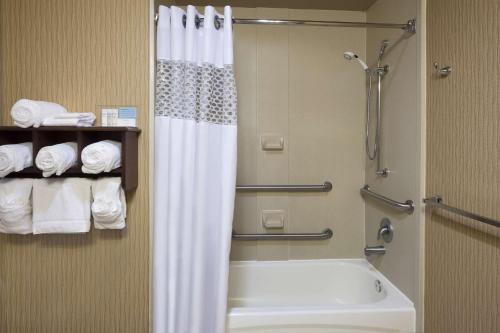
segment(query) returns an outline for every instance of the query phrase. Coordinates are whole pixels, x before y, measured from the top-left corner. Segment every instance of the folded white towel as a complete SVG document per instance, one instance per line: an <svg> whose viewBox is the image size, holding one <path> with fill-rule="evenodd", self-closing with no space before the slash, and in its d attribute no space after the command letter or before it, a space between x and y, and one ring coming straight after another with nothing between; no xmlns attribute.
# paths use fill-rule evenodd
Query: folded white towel
<svg viewBox="0 0 500 333"><path fill-rule="evenodd" d="M91 189L91 180L82 178L67 178L63 179L35 179L33 182L33 234L54 233L75 233L88 232L90 229L90 211Z"/></svg>
<svg viewBox="0 0 500 333"><path fill-rule="evenodd" d="M92 215L94 220L94 227L97 229L121 229L125 228L126 206L125 193L121 186L121 178L117 177L111 178L100 178L93 182L92 186L93 202L91 206Z"/></svg>
<svg viewBox="0 0 500 333"><path fill-rule="evenodd" d="M2 179L0 182L0 232L5 233L28 234L32 232L32 215L31 196L33 184L33 179Z"/></svg>
<svg viewBox="0 0 500 333"><path fill-rule="evenodd" d="M43 147L38 153L35 160L36 166L43 171L43 177L49 177L54 174L59 176L77 163L77 142L67 142L65 143Z"/></svg>
<svg viewBox="0 0 500 333"><path fill-rule="evenodd" d="M0 177L4 177L12 172L18 172L24 169L33 165L33 151L31 142L24 142L26 143L4 145L0 146Z"/></svg>
<svg viewBox="0 0 500 333"><path fill-rule="evenodd" d="M116 141L108 140L98 142L88 145L82 151L81 157L83 166L82 167L82 172L91 174L95 174L103 172L108 172L121 166L121 143Z"/></svg>
<svg viewBox="0 0 500 333"><path fill-rule="evenodd" d="M39 127L43 120L47 118L62 114L67 112L66 108L56 103L41 101L37 101L26 99L20 99L12 106L11 115L14 120L15 125L25 128L33 126L35 127Z"/></svg>
<svg viewBox="0 0 500 333"><path fill-rule="evenodd" d="M71 113L66 113L58 115L48 118L44 119L41 125L44 126L69 126L84 127L88 127L92 126L95 121L96 117L95 117L94 113L81 113L69 112Z"/></svg>

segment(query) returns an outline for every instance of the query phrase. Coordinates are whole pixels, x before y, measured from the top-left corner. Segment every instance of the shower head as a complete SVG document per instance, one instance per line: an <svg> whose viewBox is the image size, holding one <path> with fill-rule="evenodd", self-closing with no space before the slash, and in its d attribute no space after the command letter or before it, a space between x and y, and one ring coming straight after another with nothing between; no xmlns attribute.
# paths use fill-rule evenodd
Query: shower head
<svg viewBox="0 0 500 333"><path fill-rule="evenodd" d="M346 53L345 51L343 55L346 60L351 60L356 59L361 65L366 72L368 69L368 67L366 63L358 57L358 55L350 51L347 51Z"/></svg>
<svg viewBox="0 0 500 333"><path fill-rule="evenodd" d="M381 43L380 47L379 52L377 63L377 67L380 67L380 63L385 52L387 47L389 46L389 41L387 40L383 40Z"/></svg>
<svg viewBox="0 0 500 333"><path fill-rule="evenodd" d="M356 55L352 52L344 52L344 58L348 60L352 60L355 56Z"/></svg>

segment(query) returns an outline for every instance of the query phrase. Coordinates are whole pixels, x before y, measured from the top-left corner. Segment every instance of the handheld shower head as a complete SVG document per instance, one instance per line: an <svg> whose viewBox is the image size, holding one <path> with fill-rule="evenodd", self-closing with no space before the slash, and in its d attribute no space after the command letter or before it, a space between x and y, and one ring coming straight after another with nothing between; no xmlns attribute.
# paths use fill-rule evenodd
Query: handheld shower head
<svg viewBox="0 0 500 333"><path fill-rule="evenodd" d="M346 60L351 60L355 59L358 61L365 71L366 71L369 69L366 63L358 57L358 55L350 51L345 51L343 55Z"/></svg>
<svg viewBox="0 0 500 333"><path fill-rule="evenodd" d="M352 52L344 52L344 58L347 60L352 60L355 56L356 55Z"/></svg>
<svg viewBox="0 0 500 333"><path fill-rule="evenodd" d="M380 47L379 52L377 63L377 67L380 67L380 65L382 58L385 53L386 50L389 45L389 41L387 40L383 40L381 43Z"/></svg>

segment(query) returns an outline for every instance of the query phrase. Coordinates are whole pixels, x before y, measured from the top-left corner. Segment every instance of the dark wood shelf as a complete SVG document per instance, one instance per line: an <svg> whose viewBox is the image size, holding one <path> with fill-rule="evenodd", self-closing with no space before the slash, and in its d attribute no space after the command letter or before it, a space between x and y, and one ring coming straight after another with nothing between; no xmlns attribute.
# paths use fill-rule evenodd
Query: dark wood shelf
<svg viewBox="0 0 500 333"><path fill-rule="evenodd" d="M125 190L130 190L136 188L138 184L138 136L142 130L134 127L53 127L27 128L21 128L13 126L0 126L0 145L27 142L33 142L33 159L35 159L40 149L46 146L70 141L77 142L78 148L77 165L71 168L60 176L53 176L50 178L65 177L82 177L86 178L109 177L122 177L122 185ZM121 142L121 167L110 172L97 174L87 174L82 172L81 151L88 145L102 140L112 140ZM42 178L42 171L34 166L18 172L14 172L8 175L9 178Z"/></svg>

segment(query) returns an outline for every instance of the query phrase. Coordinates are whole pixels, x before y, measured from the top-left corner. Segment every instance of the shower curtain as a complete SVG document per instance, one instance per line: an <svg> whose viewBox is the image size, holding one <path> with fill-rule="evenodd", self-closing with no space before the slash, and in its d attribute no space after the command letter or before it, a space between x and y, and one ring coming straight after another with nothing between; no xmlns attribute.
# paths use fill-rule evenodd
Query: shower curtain
<svg viewBox="0 0 500 333"><path fill-rule="evenodd" d="M225 328L229 257L235 192L237 131L236 124L236 93L233 65L231 7L225 7L224 15L217 13L213 7L207 6L202 15L192 6L188 6L186 12L180 8L160 6L157 30L157 62L155 116L155 145L153 283L153 329L155 333L223 333Z"/></svg>

